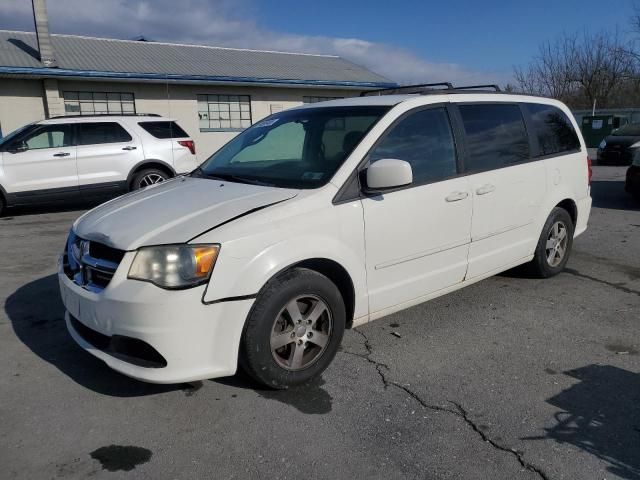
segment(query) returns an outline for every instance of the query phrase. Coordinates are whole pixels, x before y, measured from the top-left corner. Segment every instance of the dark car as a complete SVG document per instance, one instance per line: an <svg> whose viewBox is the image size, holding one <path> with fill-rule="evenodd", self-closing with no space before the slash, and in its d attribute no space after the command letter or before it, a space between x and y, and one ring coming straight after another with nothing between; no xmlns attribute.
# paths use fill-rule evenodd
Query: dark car
<svg viewBox="0 0 640 480"><path fill-rule="evenodd" d="M640 202L640 158L631 165L627 171L626 176L625 190L629 193L633 195Z"/></svg>
<svg viewBox="0 0 640 480"><path fill-rule="evenodd" d="M601 165L631 165L636 151L640 147L640 124L628 124L616 130L602 141L598 149L598 163Z"/></svg>

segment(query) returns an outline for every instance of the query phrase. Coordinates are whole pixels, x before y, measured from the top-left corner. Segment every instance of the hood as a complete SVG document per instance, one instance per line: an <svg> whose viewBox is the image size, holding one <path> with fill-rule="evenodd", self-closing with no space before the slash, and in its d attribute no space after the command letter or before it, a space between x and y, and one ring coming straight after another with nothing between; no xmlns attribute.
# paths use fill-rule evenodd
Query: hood
<svg viewBox="0 0 640 480"><path fill-rule="evenodd" d="M134 250L142 246L163 244L184 243L221 224L257 209L295 197L298 190L284 189L188 177L178 178L117 198L99 206L80 217L74 224L74 231L80 237L102 243L121 250Z"/></svg>

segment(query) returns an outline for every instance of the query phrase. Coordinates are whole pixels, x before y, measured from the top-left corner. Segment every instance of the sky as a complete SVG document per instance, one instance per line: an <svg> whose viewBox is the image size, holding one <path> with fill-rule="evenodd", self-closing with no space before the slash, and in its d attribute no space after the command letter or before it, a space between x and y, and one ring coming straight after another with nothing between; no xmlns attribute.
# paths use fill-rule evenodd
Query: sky
<svg viewBox="0 0 640 480"><path fill-rule="evenodd" d="M605 7L608 2L601 0L539 0L431 1L327 0L311 2L286 0L47 0L51 32L126 39L142 36L158 41L339 55L400 83L451 81L459 83L498 83L503 85L511 81L514 66L526 65L535 55L540 44L566 33L617 29L624 36L633 37L629 19L634 10L634 0L616 0ZM30 0L0 0L0 29L33 31L34 27Z"/></svg>

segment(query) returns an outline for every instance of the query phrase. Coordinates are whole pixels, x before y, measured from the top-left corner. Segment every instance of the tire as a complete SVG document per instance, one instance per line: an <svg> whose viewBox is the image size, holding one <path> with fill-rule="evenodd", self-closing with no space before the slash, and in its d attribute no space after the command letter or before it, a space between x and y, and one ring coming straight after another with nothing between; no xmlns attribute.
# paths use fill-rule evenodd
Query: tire
<svg viewBox="0 0 640 480"><path fill-rule="evenodd" d="M574 228L573 222L568 212L562 208L556 207L552 211L544 225L535 252L533 260L526 266L527 271L532 275L539 278L548 278L556 275L564 269L570 255L573 240ZM558 244L560 248L553 246ZM564 235L561 233L564 229Z"/></svg>
<svg viewBox="0 0 640 480"><path fill-rule="evenodd" d="M294 268L270 280L260 292L247 320L241 343L240 365L253 379L270 388L283 389L304 384L319 376L328 366L336 355L344 333L346 317L345 305L339 290L327 277L315 271L303 268Z"/></svg>
<svg viewBox="0 0 640 480"><path fill-rule="evenodd" d="M131 191L138 190L156 183L160 183L170 178L170 176L165 171L153 168L142 170L135 175L131 183L130 189Z"/></svg>
<svg viewBox="0 0 640 480"><path fill-rule="evenodd" d="M3 197L0 194L0 217L2 217L5 211L6 207L6 205Z"/></svg>

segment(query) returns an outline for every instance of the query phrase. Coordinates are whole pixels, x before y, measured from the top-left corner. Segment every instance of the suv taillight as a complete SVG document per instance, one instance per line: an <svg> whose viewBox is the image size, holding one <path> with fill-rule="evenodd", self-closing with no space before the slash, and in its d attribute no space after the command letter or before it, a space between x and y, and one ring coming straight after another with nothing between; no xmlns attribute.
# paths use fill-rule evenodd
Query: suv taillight
<svg viewBox="0 0 640 480"><path fill-rule="evenodd" d="M195 147L195 142L192 140L183 140L177 142L182 146L187 148L190 150L191 154L195 155L196 154Z"/></svg>
<svg viewBox="0 0 640 480"><path fill-rule="evenodd" d="M587 157L588 169L588 185L591 186L592 178L593 174L592 161L589 157Z"/></svg>

